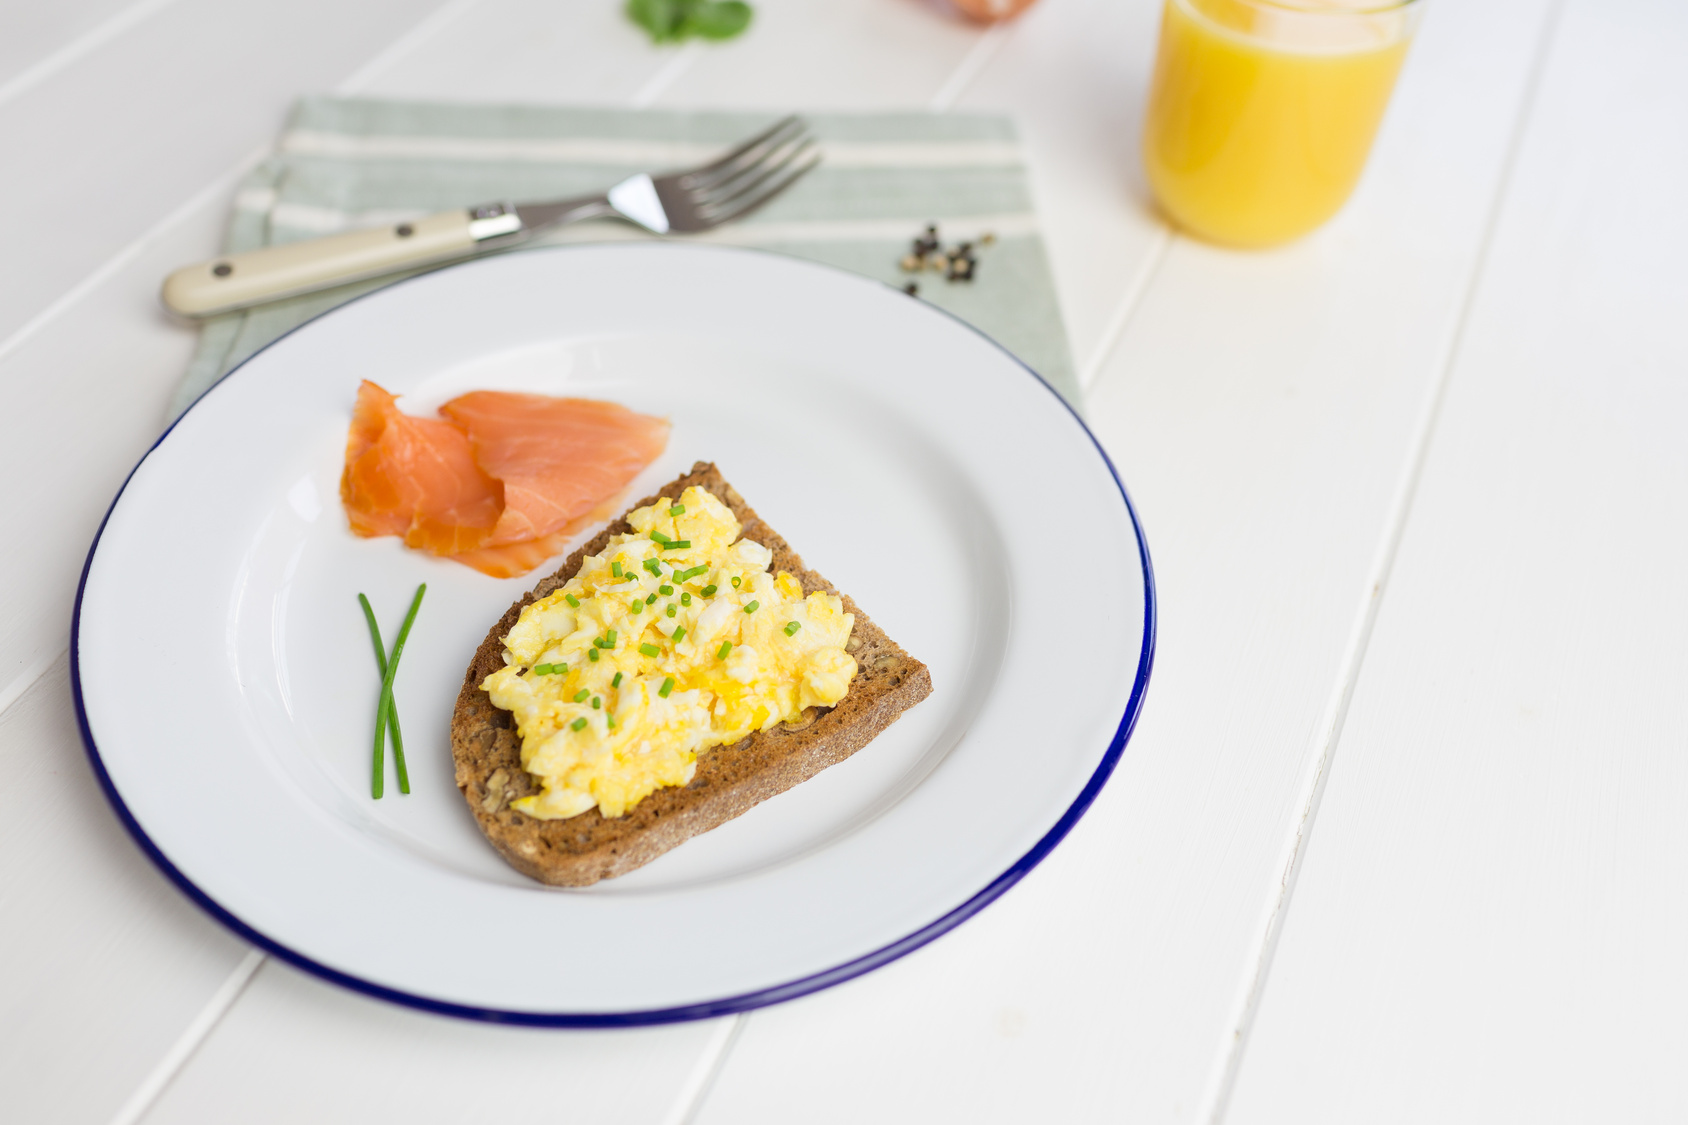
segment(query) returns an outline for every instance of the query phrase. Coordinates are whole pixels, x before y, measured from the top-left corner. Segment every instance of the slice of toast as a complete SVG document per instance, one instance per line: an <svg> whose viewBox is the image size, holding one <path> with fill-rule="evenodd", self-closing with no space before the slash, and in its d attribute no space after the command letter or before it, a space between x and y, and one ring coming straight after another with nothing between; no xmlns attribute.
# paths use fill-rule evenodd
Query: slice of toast
<svg viewBox="0 0 1688 1125"><path fill-rule="evenodd" d="M672 499L692 485L704 488L727 505L742 525L744 536L772 550L771 572L788 571L801 582L805 595L819 590L838 595L855 620L848 648L859 664L847 695L832 708L809 708L799 719L700 754L694 779L685 787L660 788L616 819L604 818L597 808L567 819L537 820L508 807L511 800L538 790L521 765L520 744L512 714L494 706L480 684L503 665L503 641L525 605L550 593L577 573L584 559L605 549L612 536L632 531L623 517L569 556L561 568L513 605L491 629L468 668L452 721L452 744L457 782L487 840L520 872L549 885L585 886L638 868L690 838L727 821L855 753L932 690L929 669L896 644L853 603L804 562L743 500L712 464L701 462L659 492ZM657 502L651 495L628 510Z"/></svg>

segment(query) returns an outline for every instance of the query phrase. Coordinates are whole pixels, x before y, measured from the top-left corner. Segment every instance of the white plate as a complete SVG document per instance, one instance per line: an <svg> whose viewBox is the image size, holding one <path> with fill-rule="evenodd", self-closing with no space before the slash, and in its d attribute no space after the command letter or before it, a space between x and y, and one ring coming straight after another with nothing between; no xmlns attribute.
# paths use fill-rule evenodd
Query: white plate
<svg viewBox="0 0 1688 1125"><path fill-rule="evenodd" d="M448 1014L539 1024L606 1025L698 1018L790 998L862 973L930 940L986 905L1040 860L1082 815L1119 758L1147 685L1155 628L1148 552L1122 486L1088 430L1040 380L986 337L919 301L860 277L768 254L669 243L542 250L475 262L394 285L323 316L257 354L204 397L137 466L91 548L73 624L73 677L87 749L116 808L144 849L193 899L251 941L309 971L370 994ZM468 660L492 622L544 572L507 582L349 531L336 493L350 408L360 378L378 381L418 414L469 388L519 389L607 398L674 421L668 452L633 485L632 498L709 459L798 551L931 669L934 693L853 758L627 876L578 891L546 888L510 870L482 839L454 782L447 725ZM389 638L421 581L429 587L397 680L413 793L370 800L368 774L377 673L355 594L368 592Z"/></svg>

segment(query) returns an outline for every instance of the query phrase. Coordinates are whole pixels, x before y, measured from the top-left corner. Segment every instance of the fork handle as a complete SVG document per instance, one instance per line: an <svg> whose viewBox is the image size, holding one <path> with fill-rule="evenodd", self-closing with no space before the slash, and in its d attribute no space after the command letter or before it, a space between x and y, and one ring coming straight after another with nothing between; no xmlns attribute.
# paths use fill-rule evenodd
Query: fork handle
<svg viewBox="0 0 1688 1125"><path fill-rule="evenodd" d="M160 297L173 312L190 317L202 317L431 263L469 255L489 239L516 233L523 228L513 206L492 205L468 209L457 209L389 225L231 254L176 270L165 279Z"/></svg>

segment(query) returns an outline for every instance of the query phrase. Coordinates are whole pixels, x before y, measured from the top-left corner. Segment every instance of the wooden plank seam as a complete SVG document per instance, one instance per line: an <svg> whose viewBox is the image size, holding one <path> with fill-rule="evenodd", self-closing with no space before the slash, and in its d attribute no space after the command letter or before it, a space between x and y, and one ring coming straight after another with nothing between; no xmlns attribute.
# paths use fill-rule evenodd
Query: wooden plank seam
<svg viewBox="0 0 1688 1125"><path fill-rule="evenodd" d="M1135 312L1167 257L1175 236L1170 227L1160 222L1155 237L1143 262L1128 284L1089 358L1078 373L1080 387L1088 392L1104 365L1121 339Z"/></svg>
<svg viewBox="0 0 1688 1125"><path fill-rule="evenodd" d="M267 956L258 949L249 951L182 1033L163 1057L111 1119L110 1125L135 1125L235 1003Z"/></svg>
<svg viewBox="0 0 1688 1125"><path fill-rule="evenodd" d="M418 47L477 4L480 0L448 0L408 32L374 56L335 88L335 93L343 95L353 94L365 89Z"/></svg>
<svg viewBox="0 0 1688 1125"><path fill-rule="evenodd" d="M721 1019L700 1054L661 1125L690 1125L695 1120L724 1065L748 1018L747 1013L738 1013Z"/></svg>
<svg viewBox="0 0 1688 1125"><path fill-rule="evenodd" d="M120 11L26 69L0 87L0 106L49 79L137 25L173 4L177 0L141 0Z"/></svg>
<svg viewBox="0 0 1688 1125"><path fill-rule="evenodd" d="M1440 352L1390 508L1333 690L1314 734L1315 761L1303 780L1294 821L1282 854L1279 884L1266 909L1255 942L1256 953L1245 977L1198 1121L1222 1125L1261 1000L1354 691L1428 455L1452 371L1466 333L1516 167L1559 26L1564 0L1550 0L1520 96L1518 114L1507 144L1477 250L1461 286L1460 313Z"/></svg>

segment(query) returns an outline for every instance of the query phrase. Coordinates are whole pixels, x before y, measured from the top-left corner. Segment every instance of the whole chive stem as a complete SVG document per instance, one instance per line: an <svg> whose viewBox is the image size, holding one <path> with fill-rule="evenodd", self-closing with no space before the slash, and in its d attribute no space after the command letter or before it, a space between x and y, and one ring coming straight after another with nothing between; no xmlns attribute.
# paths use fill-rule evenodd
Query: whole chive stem
<svg viewBox="0 0 1688 1125"><path fill-rule="evenodd" d="M371 791L376 798L381 797L383 787L382 754L387 717L393 706L393 685L405 645L427 588L425 582L418 587L406 616L396 637L384 671L381 692L378 702L377 721L373 755L375 769ZM408 793L408 779L400 765L401 792ZM395 758L399 760L399 748L395 743Z"/></svg>
<svg viewBox="0 0 1688 1125"><path fill-rule="evenodd" d="M384 679L387 668L387 660L384 646L373 610L366 596L360 592L358 596L370 633L377 661L379 675ZM395 762L400 778L401 792L408 793L408 780L404 762L402 737L395 700L386 712L386 718L391 727L394 742ZM384 781L384 737L374 748L372 794L375 799L383 797Z"/></svg>

